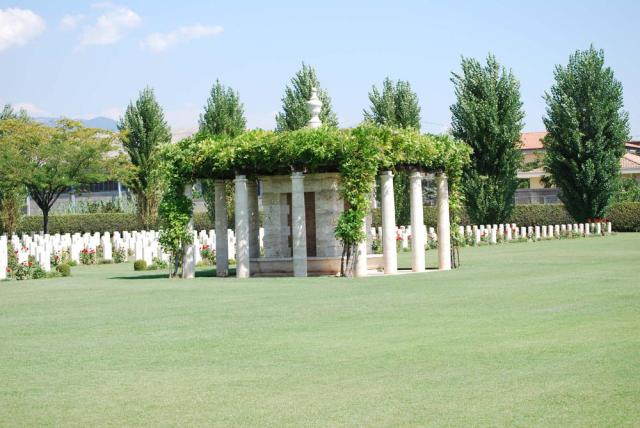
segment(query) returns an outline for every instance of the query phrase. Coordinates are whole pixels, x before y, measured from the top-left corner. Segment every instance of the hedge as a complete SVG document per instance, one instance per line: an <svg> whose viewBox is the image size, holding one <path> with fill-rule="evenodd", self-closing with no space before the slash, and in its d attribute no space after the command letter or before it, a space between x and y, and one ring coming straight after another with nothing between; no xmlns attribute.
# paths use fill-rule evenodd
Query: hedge
<svg viewBox="0 0 640 428"><path fill-rule="evenodd" d="M607 219L612 222L614 230L624 232L640 231L640 202L622 202L612 205L608 212L608 216Z"/></svg>
<svg viewBox="0 0 640 428"><path fill-rule="evenodd" d="M525 205L516 205L511 217L508 222L523 226L543 225L554 224L567 224L575 222L571 216L570 216L562 204L529 204ZM607 220L612 222L614 230L622 232L633 231L640 231L640 202L625 202L613 204L609 210ZM437 208L433 206L424 206L424 220L427 227L436 227L437 223ZM380 209L375 209L373 213L373 226L379 226L381 222L380 213ZM471 224L466 212L462 212L460 216L460 223L464 225Z"/></svg>
<svg viewBox="0 0 640 428"><path fill-rule="evenodd" d="M92 214L75 214L49 215L49 233L53 234L60 233L108 232L119 231L128 231L141 230L142 226L135 214L121 213L96 213ZM42 231L43 221L42 216L24 216L20 221L17 229L18 233L29 233ZM194 218L194 226L196 230L208 230L214 227L207 214L208 213L195 213Z"/></svg>
<svg viewBox="0 0 640 428"><path fill-rule="evenodd" d="M77 214L51 215L49 219L49 230L50 234L63 233L105 232L141 230L141 225L135 214L115 213L101 213L97 214ZM524 226L550 224L566 224L574 222L563 206L559 204L532 204L528 205L517 205L511 217L509 222ZM623 232L640 231L640 202L624 202L613 204L609 210L607 219L613 223L613 230ZM30 216L21 218L18 229L18 233L27 233L38 232L42 230L42 216ZM194 229L199 230L207 230L215 228L206 213L199 212L194 214ZM424 206L424 212L425 226L436 228L437 220L437 208L432 206ZM379 209L373 209L373 226L379 226L381 222ZM466 213L461 214L461 224L470 224Z"/></svg>

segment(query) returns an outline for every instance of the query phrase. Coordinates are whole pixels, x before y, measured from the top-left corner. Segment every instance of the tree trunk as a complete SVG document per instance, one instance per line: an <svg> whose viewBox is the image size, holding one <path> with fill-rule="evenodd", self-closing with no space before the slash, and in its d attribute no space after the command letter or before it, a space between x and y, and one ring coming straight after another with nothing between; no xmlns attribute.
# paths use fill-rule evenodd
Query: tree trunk
<svg viewBox="0 0 640 428"><path fill-rule="evenodd" d="M48 234L49 213L49 209L47 207L46 209L42 209L43 215L43 232L44 234Z"/></svg>

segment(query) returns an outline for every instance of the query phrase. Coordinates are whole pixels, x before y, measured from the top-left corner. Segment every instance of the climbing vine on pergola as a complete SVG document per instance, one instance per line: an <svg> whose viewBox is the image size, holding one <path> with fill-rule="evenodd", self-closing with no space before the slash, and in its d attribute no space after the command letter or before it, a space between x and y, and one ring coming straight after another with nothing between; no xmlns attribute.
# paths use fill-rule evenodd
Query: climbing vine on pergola
<svg viewBox="0 0 640 428"><path fill-rule="evenodd" d="M460 182L463 168L469 161L471 148L447 135L421 134L415 131L363 124L355 128L339 130L325 127L278 133L260 130L251 131L234 138L213 139L197 134L165 148L162 154L165 178L168 185L160 205L161 241L164 248L171 253L176 261L181 259L184 246L192 241L188 225L192 212L192 202L184 193L185 185L204 179L233 179L237 174L252 177L289 174L294 171L309 173L336 172L341 174L340 195L348 205L337 223L335 234L346 248L352 248L366 238L362 225L369 209L370 197L378 171L410 169L426 172L442 172L448 176L451 208L454 216L460 205Z"/></svg>

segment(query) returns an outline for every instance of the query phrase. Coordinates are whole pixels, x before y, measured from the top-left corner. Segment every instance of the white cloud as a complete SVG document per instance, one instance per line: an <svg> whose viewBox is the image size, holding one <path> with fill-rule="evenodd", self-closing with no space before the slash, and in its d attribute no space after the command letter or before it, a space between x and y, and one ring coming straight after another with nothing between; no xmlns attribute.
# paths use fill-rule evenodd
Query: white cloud
<svg viewBox="0 0 640 428"><path fill-rule="evenodd" d="M182 27L176 30L164 33L151 33L141 44L141 46L155 52L161 52L174 45L196 39L215 36L223 32L223 27L219 26L208 26L197 24L195 25Z"/></svg>
<svg viewBox="0 0 640 428"><path fill-rule="evenodd" d="M84 33L81 40L81 46L94 45L105 45L112 44L120 40L126 31L130 30L138 26L141 22L141 18L133 11L125 7L113 5L109 3L94 4L94 7L105 9L104 13L98 17L95 23L87 28Z"/></svg>
<svg viewBox="0 0 640 428"><path fill-rule="evenodd" d="M0 9L0 52L11 47L23 45L39 35L44 30L46 26L44 21L41 17L30 10L17 8L9 8L5 9Z"/></svg>
<svg viewBox="0 0 640 428"><path fill-rule="evenodd" d="M64 30L72 30L78 27L81 21L83 21L85 17L83 14L67 14L63 16L60 22L60 28Z"/></svg>

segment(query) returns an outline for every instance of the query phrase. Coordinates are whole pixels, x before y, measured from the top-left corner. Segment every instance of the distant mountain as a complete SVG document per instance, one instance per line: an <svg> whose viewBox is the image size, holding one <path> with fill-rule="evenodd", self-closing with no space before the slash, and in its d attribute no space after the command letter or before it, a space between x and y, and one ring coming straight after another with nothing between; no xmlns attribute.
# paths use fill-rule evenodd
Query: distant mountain
<svg viewBox="0 0 640 428"><path fill-rule="evenodd" d="M90 119L73 119L77 120L87 127L103 129L111 131L117 131L117 123L115 120L105 117L98 117ZM48 126L54 126L56 122L60 118L46 117L38 117L33 119Z"/></svg>

